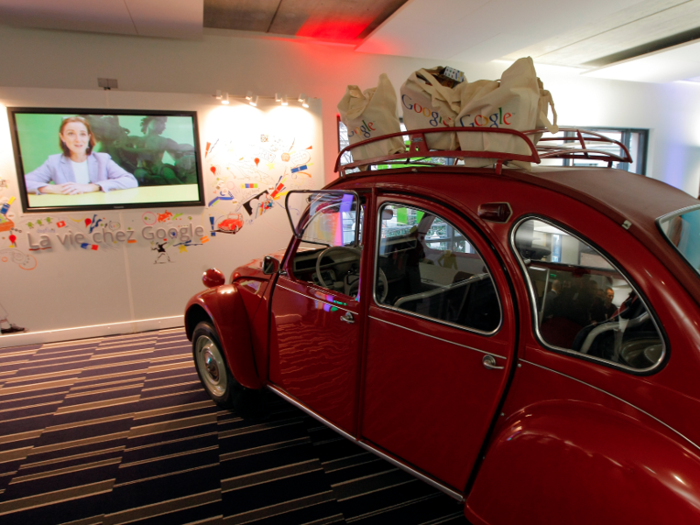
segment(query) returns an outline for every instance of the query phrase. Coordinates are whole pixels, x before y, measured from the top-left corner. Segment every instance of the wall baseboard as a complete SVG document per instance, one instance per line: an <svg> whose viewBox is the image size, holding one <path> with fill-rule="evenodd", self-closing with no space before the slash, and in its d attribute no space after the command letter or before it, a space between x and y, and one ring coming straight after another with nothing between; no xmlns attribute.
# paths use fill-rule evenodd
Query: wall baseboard
<svg viewBox="0 0 700 525"><path fill-rule="evenodd" d="M35 332L29 332L7 335L0 335L0 348L12 347L39 344L53 343L77 339L82 339L143 332L154 330L173 328L185 326L183 315L176 316L105 324Z"/></svg>

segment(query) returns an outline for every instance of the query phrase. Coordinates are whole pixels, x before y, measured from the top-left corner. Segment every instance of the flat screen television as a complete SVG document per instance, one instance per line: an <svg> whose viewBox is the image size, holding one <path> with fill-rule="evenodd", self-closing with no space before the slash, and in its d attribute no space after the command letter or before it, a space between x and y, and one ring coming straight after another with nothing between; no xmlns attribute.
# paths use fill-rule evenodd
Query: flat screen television
<svg viewBox="0 0 700 525"><path fill-rule="evenodd" d="M196 112L178 111L36 108L9 107L8 111L22 202L24 212L31 212L193 206L204 205L203 182Z"/></svg>

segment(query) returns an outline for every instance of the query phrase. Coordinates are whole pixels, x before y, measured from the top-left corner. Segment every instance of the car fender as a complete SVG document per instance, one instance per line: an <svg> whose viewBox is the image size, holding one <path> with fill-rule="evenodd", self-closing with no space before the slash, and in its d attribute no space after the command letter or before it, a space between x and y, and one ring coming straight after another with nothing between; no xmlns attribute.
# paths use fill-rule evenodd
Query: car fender
<svg viewBox="0 0 700 525"><path fill-rule="evenodd" d="M190 340L196 324L202 320L210 320L218 333L223 352L234 378L243 386L252 389L259 389L263 386L256 369L251 337L249 321L245 306L236 283L220 286L206 290L197 294L188 302L185 312L185 326L187 335ZM203 313L207 313L208 319L203 319Z"/></svg>
<svg viewBox="0 0 700 525"><path fill-rule="evenodd" d="M550 524L618 524L622 523L687 524L700 522L700 461L697 448L654 419L630 407L623 413L591 403L555 400L531 405L510 416L492 440L466 502L464 515L475 524L504 525L515 523Z"/></svg>

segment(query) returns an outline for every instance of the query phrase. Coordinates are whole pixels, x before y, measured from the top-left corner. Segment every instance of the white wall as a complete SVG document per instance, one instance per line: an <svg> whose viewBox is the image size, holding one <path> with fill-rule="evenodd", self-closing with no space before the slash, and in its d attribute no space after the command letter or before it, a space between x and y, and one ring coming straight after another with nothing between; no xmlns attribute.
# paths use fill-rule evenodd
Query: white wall
<svg viewBox="0 0 700 525"><path fill-rule="evenodd" d="M268 97L278 91L294 97L301 91L315 98L323 123L323 174L317 174L318 180L332 180L336 149L336 105L349 83L366 88L375 85L379 74L386 71L397 90L410 72L420 67L438 65L424 60L357 53L344 46L323 45L283 39L266 39L233 32L208 30L202 40L175 40L23 29L0 26L0 70L1 102L7 104L23 98L25 104L43 106L104 107L108 96L111 107L190 109L213 108L210 95L217 89L242 96L249 90ZM700 173L700 84L679 83L660 85L593 79L542 66L537 71L554 97L561 125L650 128L651 132L647 174L697 196ZM199 287L199 271L214 262L228 273L234 265L261 254L261 248L275 243L241 238L222 252L213 249L193 265L174 266L167 274L150 276L149 270L139 266L130 273L162 290L129 299L114 291L124 287L126 275L120 275L114 284L101 284L94 303L70 299L67 287L62 291L64 304L75 313L58 315L46 328L68 328L71 323L125 321L180 314L181 306L171 306ZM32 327L52 284L62 282L57 268L40 275L7 277L5 267L0 265L1 303L9 292L31 294L36 307L14 312L17 321ZM508 64L495 62L487 65L442 62L464 70L469 80L498 77ZM4 120L0 125L2 178L15 177L8 132ZM106 94L97 90L97 77L118 78L119 90ZM93 319L92 313L108 302L108 315ZM100 282L100 272L88 267L91 272L90 287ZM108 261L123 273L125 265L112 256ZM65 259L65 265L80 265L79 260ZM171 292L176 282L181 291ZM46 88L39 92L23 88ZM193 209L190 213L201 214L201 209Z"/></svg>
<svg viewBox="0 0 700 525"><path fill-rule="evenodd" d="M274 168L261 161L258 171L253 161L256 153L238 162L249 150L260 148L262 134L285 141L285 151L300 152L310 168L287 185L288 189L317 188L323 185L322 166L321 103L315 99L308 110L298 107L280 108L270 100L256 109L237 101L225 108L209 95L202 95L0 87L0 177L9 184L0 188L0 203L15 197L8 215L17 230L0 232L0 304L9 315L9 320L28 329L26 334L0 337L0 347L161 328L182 325L182 314L188 298L202 289L201 274L210 267L218 267L228 276L234 268L252 259L286 247L292 234L280 198L267 213L249 219L240 207L247 195L257 193L273 184L288 166L278 159ZM240 200L219 202L203 207L154 207L130 210L22 213L6 106L82 107L87 108L193 110L198 112L200 147L204 153L206 143L220 140L218 151L212 148L202 163L205 182L205 202L209 203L218 195L217 184L228 185ZM166 245L166 257L159 257L154 244L141 233L152 220L144 217L164 216L147 234L158 228L203 227L208 240L193 239L194 244L181 250L176 239ZM134 244L95 241L84 221L94 215L120 229L136 231ZM239 233L211 235L210 216L218 223L233 212L241 212L247 221ZM99 242L97 251L62 244L58 237L68 230L85 235L90 243ZM35 248L43 232L53 244L48 250L32 250L29 235ZM209 169L213 165L229 173L218 178ZM260 189L242 190L246 182L260 183ZM227 139L242 151L223 145ZM16 236L15 246L10 244L10 233Z"/></svg>

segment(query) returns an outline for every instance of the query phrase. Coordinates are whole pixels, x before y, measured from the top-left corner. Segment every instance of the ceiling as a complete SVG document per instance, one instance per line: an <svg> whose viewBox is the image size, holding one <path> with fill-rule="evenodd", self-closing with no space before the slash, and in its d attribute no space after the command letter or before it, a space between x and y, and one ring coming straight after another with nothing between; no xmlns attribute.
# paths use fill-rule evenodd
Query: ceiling
<svg viewBox="0 0 700 525"><path fill-rule="evenodd" d="M0 21L5 24L18 26L75 31L82 31L154 37L179 38L195 38L202 35L203 19L202 0L0 0Z"/></svg>
<svg viewBox="0 0 700 525"><path fill-rule="evenodd" d="M357 45L408 0L219 0L204 0L204 27L262 32L280 35L304 37Z"/></svg>
<svg viewBox="0 0 700 525"><path fill-rule="evenodd" d="M700 33L700 0L507 0L97 0L0 0L0 21L8 25L153 37L199 39L206 28L246 31L267 35L336 43L351 46L358 52L476 63L532 56L537 63L579 68L584 75L651 82L666 82L685 79L697 81L700 74Z"/></svg>

